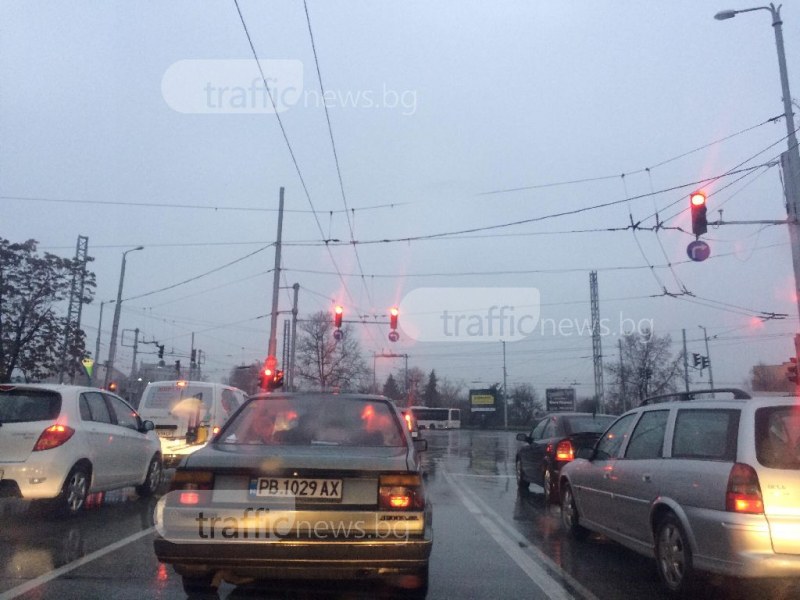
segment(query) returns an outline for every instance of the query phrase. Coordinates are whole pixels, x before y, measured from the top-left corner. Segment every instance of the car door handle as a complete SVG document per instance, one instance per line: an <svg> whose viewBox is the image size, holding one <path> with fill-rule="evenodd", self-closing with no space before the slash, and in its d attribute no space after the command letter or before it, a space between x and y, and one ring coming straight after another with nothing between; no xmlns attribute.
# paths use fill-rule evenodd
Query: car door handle
<svg viewBox="0 0 800 600"><path fill-rule="evenodd" d="M652 479L650 474L643 474L642 477L642 481L646 483L651 483Z"/></svg>

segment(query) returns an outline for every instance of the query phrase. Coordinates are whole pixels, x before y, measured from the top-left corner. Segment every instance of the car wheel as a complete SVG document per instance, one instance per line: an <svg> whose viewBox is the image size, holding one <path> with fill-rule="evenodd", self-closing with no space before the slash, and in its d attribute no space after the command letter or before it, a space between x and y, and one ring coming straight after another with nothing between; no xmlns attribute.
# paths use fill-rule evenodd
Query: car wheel
<svg viewBox="0 0 800 600"><path fill-rule="evenodd" d="M573 538L580 541L588 538L589 530L579 524L579 515L571 488L568 484L565 484L562 490L561 497L561 512L562 522L569 535Z"/></svg>
<svg viewBox="0 0 800 600"><path fill-rule="evenodd" d="M217 589L212 585L213 579L213 573L200 576L182 576L182 583L184 591L190 598L198 598L217 597Z"/></svg>
<svg viewBox="0 0 800 600"><path fill-rule="evenodd" d="M546 506L557 503L557 496L554 492L554 483L551 470L548 467L545 471L543 478L544 502Z"/></svg>
<svg viewBox="0 0 800 600"><path fill-rule="evenodd" d="M66 478L59 496L54 499L52 506L56 513L67 515L75 515L83 509L87 500L90 482L90 477L88 468L82 465L75 465L69 473Z"/></svg>
<svg viewBox="0 0 800 600"><path fill-rule="evenodd" d="M521 459L517 458L515 462L515 472L517 484L519 489L526 491L529 489L529 482L525 478L522 468Z"/></svg>
<svg viewBox="0 0 800 600"><path fill-rule="evenodd" d="M144 482L135 488L137 493L140 497L148 497L155 493L161 483L163 470L161 460L158 456L154 456L150 462Z"/></svg>
<svg viewBox="0 0 800 600"><path fill-rule="evenodd" d="M656 534L656 545L655 549L657 566L659 576L664 585L675 595L683 595L690 590L694 581L694 574L692 554L688 539L678 518L672 513L668 513L659 523Z"/></svg>

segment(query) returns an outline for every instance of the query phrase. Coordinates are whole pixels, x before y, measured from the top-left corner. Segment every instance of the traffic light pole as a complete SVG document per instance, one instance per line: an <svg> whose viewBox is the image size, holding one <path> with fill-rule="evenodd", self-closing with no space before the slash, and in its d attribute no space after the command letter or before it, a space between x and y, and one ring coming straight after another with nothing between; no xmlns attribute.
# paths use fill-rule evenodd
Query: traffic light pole
<svg viewBox="0 0 800 600"><path fill-rule="evenodd" d="M784 185L795 285L795 300L800 316L800 226L797 221L800 210L800 180L798 176L800 169L800 157L792 107L792 98L790 92L780 12L780 8L771 3L771 5L739 10L726 10L718 12L715 16L717 20L731 19L740 13L751 12L758 10L768 10L772 17L778 59L788 147L786 152L781 155L781 164L784 174ZM795 334L795 354L800 359L800 334ZM800 394L800 384L796 390Z"/></svg>
<svg viewBox="0 0 800 600"><path fill-rule="evenodd" d="M272 305L268 346L268 356L266 362L266 367L274 373L277 366L277 337L278 304L279 294L281 255L282 228L284 204L284 188L280 187L278 221L273 276Z"/></svg>

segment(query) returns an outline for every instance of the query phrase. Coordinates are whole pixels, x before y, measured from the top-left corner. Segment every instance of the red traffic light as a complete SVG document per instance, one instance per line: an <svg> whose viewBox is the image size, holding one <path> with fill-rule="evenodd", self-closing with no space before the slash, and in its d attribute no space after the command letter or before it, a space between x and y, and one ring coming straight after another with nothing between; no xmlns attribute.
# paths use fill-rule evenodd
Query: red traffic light
<svg viewBox="0 0 800 600"><path fill-rule="evenodd" d="M397 307L392 307L390 310L390 328L393 330L397 329L398 325L398 319L399 311Z"/></svg>
<svg viewBox="0 0 800 600"><path fill-rule="evenodd" d="M701 191L697 191L690 194L690 202L692 226L692 231L697 237L707 232L707 219L706 215L707 211L706 200L706 194Z"/></svg>
<svg viewBox="0 0 800 600"><path fill-rule="evenodd" d="M341 328L343 316L344 309L341 305L337 305L334 309L334 324L337 329Z"/></svg>

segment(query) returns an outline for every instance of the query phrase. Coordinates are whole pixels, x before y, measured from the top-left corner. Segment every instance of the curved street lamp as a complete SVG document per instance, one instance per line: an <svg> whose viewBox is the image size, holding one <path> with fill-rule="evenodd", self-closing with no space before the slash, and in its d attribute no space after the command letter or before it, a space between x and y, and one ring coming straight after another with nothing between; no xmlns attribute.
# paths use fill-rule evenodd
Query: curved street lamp
<svg viewBox="0 0 800 600"><path fill-rule="evenodd" d="M126 255L130 252L144 250L143 245L123 252L118 290L115 306L108 360L106 366L104 385L107 389L109 383L111 374L113 371L116 352L116 345L122 299L122 295L125 272L126 260Z"/></svg>

